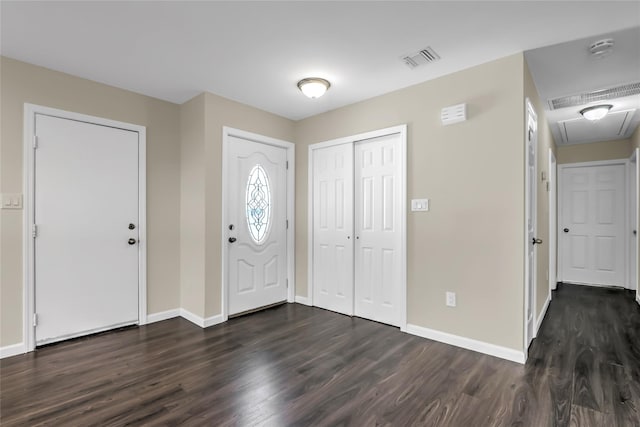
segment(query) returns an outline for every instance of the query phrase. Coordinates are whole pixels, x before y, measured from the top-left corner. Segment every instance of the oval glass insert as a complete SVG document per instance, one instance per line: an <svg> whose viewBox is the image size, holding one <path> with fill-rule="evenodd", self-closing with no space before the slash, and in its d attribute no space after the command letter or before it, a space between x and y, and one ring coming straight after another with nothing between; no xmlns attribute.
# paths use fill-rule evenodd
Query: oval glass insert
<svg viewBox="0 0 640 427"><path fill-rule="evenodd" d="M264 242L270 225L271 208L270 204L271 200L271 195L269 181L265 170L260 164L256 164L250 172L247 180L246 197L246 215L249 232L255 243L260 244Z"/></svg>

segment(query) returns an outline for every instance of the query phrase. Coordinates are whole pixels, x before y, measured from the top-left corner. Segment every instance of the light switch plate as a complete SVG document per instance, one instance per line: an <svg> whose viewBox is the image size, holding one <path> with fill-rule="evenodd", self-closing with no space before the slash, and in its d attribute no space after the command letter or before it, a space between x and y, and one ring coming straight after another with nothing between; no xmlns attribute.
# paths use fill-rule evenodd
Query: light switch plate
<svg viewBox="0 0 640 427"><path fill-rule="evenodd" d="M429 199L412 199L411 202L411 210L415 212L420 211L429 211Z"/></svg>
<svg viewBox="0 0 640 427"><path fill-rule="evenodd" d="M18 193L2 193L1 200L1 209L22 209L23 204L22 201L22 194Z"/></svg>

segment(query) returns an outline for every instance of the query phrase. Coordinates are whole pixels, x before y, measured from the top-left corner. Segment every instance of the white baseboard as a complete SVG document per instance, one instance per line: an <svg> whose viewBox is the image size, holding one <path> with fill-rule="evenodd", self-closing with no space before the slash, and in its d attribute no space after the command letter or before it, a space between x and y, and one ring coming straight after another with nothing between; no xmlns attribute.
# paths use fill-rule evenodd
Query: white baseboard
<svg viewBox="0 0 640 427"><path fill-rule="evenodd" d="M166 320L180 316L180 309L173 309L167 310L162 312L154 313L147 316L146 324L148 324Z"/></svg>
<svg viewBox="0 0 640 427"><path fill-rule="evenodd" d="M636 300L639 305L640 305L640 296L636 296Z"/></svg>
<svg viewBox="0 0 640 427"><path fill-rule="evenodd" d="M523 364L525 363L525 356L524 352L472 339L443 332L411 324L407 324L406 331L407 333L436 341L452 345L474 351Z"/></svg>
<svg viewBox="0 0 640 427"><path fill-rule="evenodd" d="M549 292L547 296L547 298L543 307L538 317L537 318L536 327L534 336L537 336L541 325L547 312L551 299L551 293Z"/></svg>
<svg viewBox="0 0 640 427"><path fill-rule="evenodd" d="M296 296L295 297L295 302L301 304L309 306L312 306L308 297Z"/></svg>
<svg viewBox="0 0 640 427"><path fill-rule="evenodd" d="M203 318L188 311L188 310L181 308L180 311L180 316L202 328L206 328L223 322L222 315L217 315L206 318Z"/></svg>
<svg viewBox="0 0 640 427"><path fill-rule="evenodd" d="M0 359L26 353L26 346L22 343L19 343L11 345L0 347Z"/></svg>

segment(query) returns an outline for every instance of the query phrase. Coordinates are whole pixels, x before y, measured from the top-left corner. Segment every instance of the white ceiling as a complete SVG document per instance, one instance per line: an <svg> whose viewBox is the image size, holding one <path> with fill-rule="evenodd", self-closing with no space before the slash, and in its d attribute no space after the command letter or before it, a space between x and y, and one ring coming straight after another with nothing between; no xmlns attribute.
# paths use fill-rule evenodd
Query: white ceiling
<svg viewBox="0 0 640 427"><path fill-rule="evenodd" d="M207 91L293 119L300 119L522 51L640 25L640 2L591 1L517 2L456 1L436 2L411 1L347 2L181 2L23 2L1 1L1 39L0 52L6 56L177 103L181 103L202 92ZM324 97L311 101L299 93L295 82L309 76L325 77L333 86ZM428 46L433 47L442 58L439 62L411 70L398 58Z"/></svg>
<svg viewBox="0 0 640 427"><path fill-rule="evenodd" d="M640 26L624 30L595 34L590 37L527 51L525 56L542 101L546 104L546 116L557 145L593 142L629 138L640 122L640 95L630 96L572 107L550 110L548 100L556 98L607 89L625 84L640 82ZM583 107L597 104L613 104L610 114L599 122L589 122L578 113ZM611 37L615 42L612 53L603 58L596 58L589 54L588 48L593 42ZM637 8L637 16L640 16L640 3L635 3Z"/></svg>

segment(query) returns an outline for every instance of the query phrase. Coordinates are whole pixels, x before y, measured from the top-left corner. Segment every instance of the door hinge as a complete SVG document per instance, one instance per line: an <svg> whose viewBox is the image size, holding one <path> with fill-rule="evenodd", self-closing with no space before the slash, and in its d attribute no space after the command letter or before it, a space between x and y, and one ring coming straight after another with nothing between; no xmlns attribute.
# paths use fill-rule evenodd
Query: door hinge
<svg viewBox="0 0 640 427"><path fill-rule="evenodd" d="M288 171L289 167L289 161L286 161L286 168Z"/></svg>
<svg viewBox="0 0 640 427"><path fill-rule="evenodd" d="M286 229L289 229L289 221L287 218L286 223Z"/></svg>
<svg viewBox="0 0 640 427"><path fill-rule="evenodd" d="M286 287L288 290L289 286L289 281L287 277L286 282Z"/></svg>
<svg viewBox="0 0 640 427"><path fill-rule="evenodd" d="M35 238L37 237L37 225L33 224L32 227L32 237Z"/></svg>
<svg viewBox="0 0 640 427"><path fill-rule="evenodd" d="M34 313L33 316L33 325L35 328L38 324L38 317L37 313Z"/></svg>
<svg viewBox="0 0 640 427"><path fill-rule="evenodd" d="M33 138L33 148L36 149L38 148L38 136L34 135Z"/></svg>

